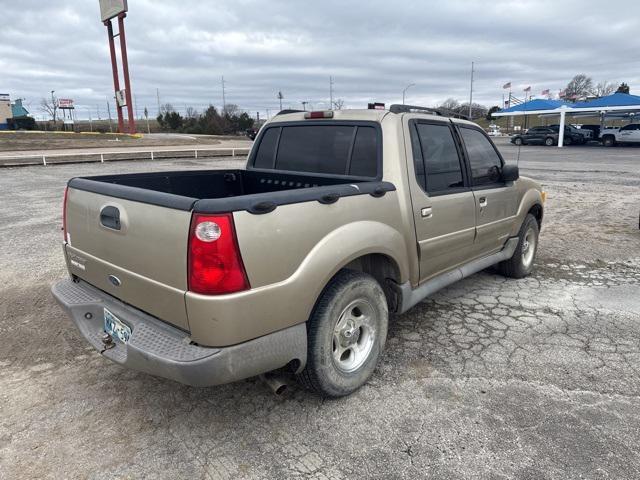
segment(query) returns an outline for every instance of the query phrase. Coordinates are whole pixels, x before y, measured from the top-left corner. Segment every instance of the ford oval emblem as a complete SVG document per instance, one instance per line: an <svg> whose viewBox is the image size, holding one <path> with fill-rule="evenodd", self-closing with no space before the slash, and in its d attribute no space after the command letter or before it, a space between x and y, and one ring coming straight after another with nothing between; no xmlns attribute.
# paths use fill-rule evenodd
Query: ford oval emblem
<svg viewBox="0 0 640 480"><path fill-rule="evenodd" d="M109 275L108 278L111 284L117 287L121 286L121 282L119 278L114 275Z"/></svg>

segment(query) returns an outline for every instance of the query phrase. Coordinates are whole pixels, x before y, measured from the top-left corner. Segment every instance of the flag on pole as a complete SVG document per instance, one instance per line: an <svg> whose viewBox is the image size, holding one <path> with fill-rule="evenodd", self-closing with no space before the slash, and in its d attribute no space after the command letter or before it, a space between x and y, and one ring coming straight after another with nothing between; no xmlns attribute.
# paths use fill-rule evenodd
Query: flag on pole
<svg viewBox="0 0 640 480"><path fill-rule="evenodd" d="M511 87L511 82L509 82L503 85L503 89L510 89Z"/></svg>
<svg viewBox="0 0 640 480"><path fill-rule="evenodd" d="M525 91L523 92L530 92L531 90L531 86L529 86L523 90Z"/></svg>
<svg viewBox="0 0 640 480"><path fill-rule="evenodd" d="M548 89L546 89L542 91L541 94L542 95L548 95L550 94L550 90Z"/></svg>

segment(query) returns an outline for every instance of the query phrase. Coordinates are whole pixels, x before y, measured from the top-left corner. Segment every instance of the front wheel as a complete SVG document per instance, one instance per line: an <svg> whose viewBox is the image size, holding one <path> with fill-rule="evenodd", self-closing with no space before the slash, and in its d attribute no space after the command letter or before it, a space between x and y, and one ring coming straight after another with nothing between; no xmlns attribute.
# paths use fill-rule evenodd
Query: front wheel
<svg viewBox="0 0 640 480"><path fill-rule="evenodd" d="M518 137L514 139L513 143L518 146L521 146L523 143L523 139Z"/></svg>
<svg viewBox="0 0 640 480"><path fill-rule="evenodd" d="M551 137L547 137L544 142L545 145L548 146L553 146L554 144L555 143L553 138Z"/></svg>
<svg viewBox="0 0 640 480"><path fill-rule="evenodd" d="M531 214L527 214L519 232L519 239L518 244L511 258L498 264L498 269L502 275L512 278L523 278L527 276L532 272L534 260L537 251L539 232L539 227L536 218Z"/></svg>
<svg viewBox="0 0 640 480"><path fill-rule="evenodd" d="M572 145L573 141L572 141L571 137L566 137L564 140L564 145Z"/></svg>
<svg viewBox="0 0 640 480"><path fill-rule="evenodd" d="M368 274L350 270L343 270L337 274L322 294L308 322L308 346L307 363L304 370L298 375L299 382L309 389L324 396L337 397L348 395L359 388L369 379L376 367L386 340L388 325L388 309L385 294L376 280Z"/></svg>

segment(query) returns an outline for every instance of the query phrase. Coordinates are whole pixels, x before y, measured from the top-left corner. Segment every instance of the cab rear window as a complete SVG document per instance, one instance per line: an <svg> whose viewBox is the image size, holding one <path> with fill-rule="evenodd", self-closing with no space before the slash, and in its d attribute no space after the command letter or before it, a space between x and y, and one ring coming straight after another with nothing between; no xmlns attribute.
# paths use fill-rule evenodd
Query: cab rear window
<svg viewBox="0 0 640 480"><path fill-rule="evenodd" d="M335 124L289 125L268 127L261 137L259 145L254 157L253 167L288 171L377 178L379 172L380 156L380 136L379 129L371 125Z"/></svg>

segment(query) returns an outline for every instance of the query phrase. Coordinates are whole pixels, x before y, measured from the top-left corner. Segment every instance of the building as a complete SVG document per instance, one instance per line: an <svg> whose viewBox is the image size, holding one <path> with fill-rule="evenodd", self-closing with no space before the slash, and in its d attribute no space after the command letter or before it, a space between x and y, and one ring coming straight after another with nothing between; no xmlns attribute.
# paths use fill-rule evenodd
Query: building
<svg viewBox="0 0 640 480"><path fill-rule="evenodd" d="M9 94L0 94L0 130L7 130L9 127L8 123L11 118L13 118L11 103Z"/></svg>
<svg viewBox="0 0 640 480"><path fill-rule="evenodd" d="M12 116L14 119L19 118L21 118L29 116L29 114L28 110L24 107L22 103L23 99L16 99L11 105L12 112Z"/></svg>

